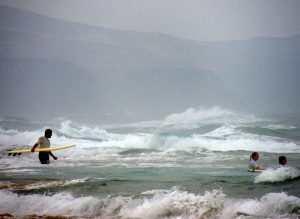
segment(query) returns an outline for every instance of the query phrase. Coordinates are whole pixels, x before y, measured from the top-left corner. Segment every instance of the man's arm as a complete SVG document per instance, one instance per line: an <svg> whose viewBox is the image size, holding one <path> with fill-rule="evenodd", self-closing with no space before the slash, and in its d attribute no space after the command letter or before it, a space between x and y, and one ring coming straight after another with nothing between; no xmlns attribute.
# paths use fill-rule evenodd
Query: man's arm
<svg viewBox="0 0 300 219"><path fill-rule="evenodd" d="M54 160L57 160L57 157L50 151L49 150L49 155L51 155Z"/></svg>
<svg viewBox="0 0 300 219"><path fill-rule="evenodd" d="M266 168L261 167L263 166L257 165L256 169L259 170L264 170Z"/></svg>
<svg viewBox="0 0 300 219"><path fill-rule="evenodd" d="M36 143L35 143L33 147L31 148L31 152L34 152L36 147L40 144Z"/></svg>

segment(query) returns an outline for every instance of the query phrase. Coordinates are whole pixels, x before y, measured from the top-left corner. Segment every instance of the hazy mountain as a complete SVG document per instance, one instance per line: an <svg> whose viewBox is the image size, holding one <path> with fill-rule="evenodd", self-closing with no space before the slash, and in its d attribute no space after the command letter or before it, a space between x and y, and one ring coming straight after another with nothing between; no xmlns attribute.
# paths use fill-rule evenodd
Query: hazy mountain
<svg viewBox="0 0 300 219"><path fill-rule="evenodd" d="M242 41L236 41L216 43L208 43L203 46L200 57L200 65L206 65L208 69L213 70L226 85L227 88L238 97L243 100L241 105L236 107L252 112L261 113L283 114L290 113L299 113L300 102L298 97L300 77L299 71L300 67L300 36L293 36L288 38L259 38Z"/></svg>
<svg viewBox="0 0 300 219"><path fill-rule="evenodd" d="M38 119L57 117L64 117L78 120L99 122L132 121L159 118L169 113L183 110L188 107L221 105L226 107L263 113L298 113L300 104L297 96L300 79L298 71L300 67L300 37L280 38L260 38L249 40L212 43L199 43L156 33L140 33L132 31L121 31L67 22L8 7L0 7L0 90L1 104L0 115L14 115Z"/></svg>

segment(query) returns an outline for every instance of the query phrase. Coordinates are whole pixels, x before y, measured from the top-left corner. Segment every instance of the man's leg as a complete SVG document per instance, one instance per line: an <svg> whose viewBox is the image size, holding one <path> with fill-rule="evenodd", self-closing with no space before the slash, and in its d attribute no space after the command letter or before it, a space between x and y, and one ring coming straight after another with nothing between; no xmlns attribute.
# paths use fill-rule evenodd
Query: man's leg
<svg viewBox="0 0 300 219"><path fill-rule="evenodd" d="M50 163L49 158L49 153L47 152L40 152L39 155L39 159L41 164L49 164Z"/></svg>

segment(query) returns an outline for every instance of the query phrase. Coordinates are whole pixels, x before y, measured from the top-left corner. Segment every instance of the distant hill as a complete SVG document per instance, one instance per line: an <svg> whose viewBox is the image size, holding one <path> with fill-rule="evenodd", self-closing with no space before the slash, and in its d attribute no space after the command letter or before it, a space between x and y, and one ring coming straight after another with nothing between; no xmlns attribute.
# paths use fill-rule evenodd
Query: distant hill
<svg viewBox="0 0 300 219"><path fill-rule="evenodd" d="M9 7L0 7L0 90L1 104L0 115L15 115L30 118L65 117L78 120L104 122L134 121L158 118L170 113L180 111L192 106L211 106L216 105L253 112L294 113L299 112L298 88L300 63L300 36L286 38L260 38L249 40L212 43L210 42L202 43L181 39L158 33L142 33L131 31L122 31L68 22Z"/></svg>

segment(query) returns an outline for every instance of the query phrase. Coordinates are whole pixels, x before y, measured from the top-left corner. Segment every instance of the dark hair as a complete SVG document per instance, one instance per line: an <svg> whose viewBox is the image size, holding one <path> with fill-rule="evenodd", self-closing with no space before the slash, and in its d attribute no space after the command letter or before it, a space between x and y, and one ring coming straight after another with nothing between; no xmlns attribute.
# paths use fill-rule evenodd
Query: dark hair
<svg viewBox="0 0 300 219"><path fill-rule="evenodd" d="M52 134L52 130L50 129L46 129L45 131L45 135Z"/></svg>
<svg viewBox="0 0 300 219"><path fill-rule="evenodd" d="M254 159L254 157L259 155L258 152L253 152L250 156L250 160L253 159Z"/></svg>
<svg viewBox="0 0 300 219"><path fill-rule="evenodd" d="M278 160L279 164L283 165L287 162L287 158L284 156L279 156Z"/></svg>

